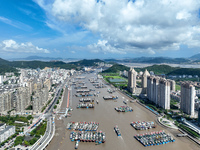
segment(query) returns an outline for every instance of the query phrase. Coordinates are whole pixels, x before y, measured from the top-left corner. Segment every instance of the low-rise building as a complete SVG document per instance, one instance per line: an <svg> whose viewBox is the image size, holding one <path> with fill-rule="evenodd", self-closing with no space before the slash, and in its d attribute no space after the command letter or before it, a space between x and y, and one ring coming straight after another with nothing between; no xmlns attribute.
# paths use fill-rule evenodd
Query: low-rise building
<svg viewBox="0 0 200 150"><path fill-rule="evenodd" d="M15 126L5 126L5 128L4 129L0 131L0 141L1 143L7 139L14 134L15 134Z"/></svg>

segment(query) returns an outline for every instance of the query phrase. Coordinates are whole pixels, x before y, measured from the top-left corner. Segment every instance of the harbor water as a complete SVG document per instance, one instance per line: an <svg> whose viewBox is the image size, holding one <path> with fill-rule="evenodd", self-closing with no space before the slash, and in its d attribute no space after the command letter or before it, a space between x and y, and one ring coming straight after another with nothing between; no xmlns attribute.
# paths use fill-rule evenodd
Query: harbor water
<svg viewBox="0 0 200 150"><path fill-rule="evenodd" d="M86 86L90 89L94 89L96 90L89 93L97 93L99 90L99 97L93 96L90 98L95 98L95 101L98 100L99 102L98 104L95 102L95 108L81 108L77 109L76 107L82 97L76 97L75 95L77 89L74 89L74 84L71 88L70 93L70 104L73 111L69 113L71 113L71 117L63 118L61 119L57 113L55 120L56 126L56 130L55 135L51 143L47 146L47 150L71 150L75 148L75 142L71 142L70 138L69 138L71 130L67 130L66 127L70 121L75 122L96 122L100 124L98 130L101 130L106 133L106 142L101 144L97 145L93 142L79 142L78 149L83 150L143 150L143 149L147 150L151 149L158 150L199 150L200 148L198 145L191 141L186 137L177 137L176 135L181 132L176 130L163 127L163 126L158 123L156 115L151 112L136 102L130 104L130 99L116 91L111 94L107 92L107 89L113 89L108 86L105 88L95 88L92 84L88 79L95 76L94 72L89 74L82 74L87 77L85 79L81 79L73 80L78 81L84 81ZM160 131L163 130L171 135L175 140L175 142L162 145L160 145L145 147L139 142L134 138L135 135L157 131ZM156 123L156 128L145 130L135 130L129 123L140 120L141 121L152 121ZM126 104L133 108L133 112L117 112L114 108L124 105L123 100L128 100ZM66 107L67 95L68 92L65 92L64 100L60 111L64 111ZM118 100L104 100L102 96L110 96L118 96ZM114 130L114 128L117 124L119 128L122 136L117 136ZM100 78L98 81L104 83Z"/></svg>

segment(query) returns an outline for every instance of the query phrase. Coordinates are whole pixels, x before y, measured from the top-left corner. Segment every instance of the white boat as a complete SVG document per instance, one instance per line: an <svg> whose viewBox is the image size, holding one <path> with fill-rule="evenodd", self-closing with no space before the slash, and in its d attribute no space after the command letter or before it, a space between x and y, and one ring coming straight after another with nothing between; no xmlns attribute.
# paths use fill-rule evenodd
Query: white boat
<svg viewBox="0 0 200 150"><path fill-rule="evenodd" d="M75 149L78 149L79 141L76 141L75 145Z"/></svg>

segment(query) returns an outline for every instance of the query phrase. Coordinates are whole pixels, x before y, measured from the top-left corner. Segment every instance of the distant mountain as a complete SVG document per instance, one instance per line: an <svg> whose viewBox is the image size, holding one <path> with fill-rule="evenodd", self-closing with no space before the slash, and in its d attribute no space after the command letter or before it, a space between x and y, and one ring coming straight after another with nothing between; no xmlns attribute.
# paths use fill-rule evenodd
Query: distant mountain
<svg viewBox="0 0 200 150"><path fill-rule="evenodd" d="M140 57L140 58L125 60L125 62L129 62L140 63L177 63L175 64L185 63L189 62L189 60L184 58L177 58L161 57Z"/></svg>
<svg viewBox="0 0 200 150"><path fill-rule="evenodd" d="M137 57L139 58L135 58L121 59L106 59L103 61L112 62L118 62L133 63L173 63L177 64L184 63L189 63L190 61L189 59L183 58L177 58L161 57Z"/></svg>
<svg viewBox="0 0 200 150"><path fill-rule="evenodd" d="M8 61L0 58L0 75L3 75L7 72L12 72L16 73L19 71L17 69L9 65L11 65L11 62Z"/></svg>
<svg viewBox="0 0 200 150"><path fill-rule="evenodd" d="M198 54L196 54L190 57L190 59L195 60L200 60L200 53Z"/></svg>
<svg viewBox="0 0 200 150"><path fill-rule="evenodd" d="M168 74L178 69L181 69L177 67L173 67L166 65L151 65L153 66L149 66L144 68L133 68L138 72L142 71L144 72L146 68L148 71L152 71L156 74ZM124 70L128 71L130 68L126 66L119 64L114 64L114 65L106 70L103 71L103 73L118 73L120 71L124 71Z"/></svg>
<svg viewBox="0 0 200 150"><path fill-rule="evenodd" d="M36 60L45 61L58 60L63 60L63 58L59 57L55 58L51 57L47 57L35 56L29 56L25 58L14 58L11 60L17 61L22 60L20 61L26 60L24 61L29 61Z"/></svg>
<svg viewBox="0 0 200 150"><path fill-rule="evenodd" d="M6 65L10 63L10 62L1 58L0 59L0 65Z"/></svg>
<svg viewBox="0 0 200 150"><path fill-rule="evenodd" d="M76 62L71 62L68 64L72 64L80 66L94 66L97 64L95 63L101 62L105 62L103 60L97 59L92 59L86 60L88 59L84 59Z"/></svg>
<svg viewBox="0 0 200 150"><path fill-rule="evenodd" d="M42 69L46 67L59 67L65 69L79 69L84 66L95 66L97 62L105 62L99 59L95 59L87 60L86 59L74 62L66 63L62 61L55 61L57 60L51 61L40 61L36 60L32 61L8 61L0 58L0 74L4 74L6 72L17 72L16 68L29 68L33 69L40 68ZM33 57L31 58L35 58L37 57Z"/></svg>

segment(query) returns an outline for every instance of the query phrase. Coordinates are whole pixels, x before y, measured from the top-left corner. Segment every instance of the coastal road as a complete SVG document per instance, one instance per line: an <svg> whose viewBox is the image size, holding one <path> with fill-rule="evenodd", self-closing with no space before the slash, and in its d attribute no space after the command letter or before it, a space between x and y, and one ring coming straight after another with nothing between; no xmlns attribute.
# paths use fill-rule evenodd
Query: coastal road
<svg viewBox="0 0 200 150"><path fill-rule="evenodd" d="M53 126L54 126L52 122L53 122L53 117L51 116L50 115L47 119L47 126L46 131L42 138L38 141L36 145L35 145L30 149L35 150L40 150L45 148L47 143L47 141L49 141L53 132Z"/></svg>
<svg viewBox="0 0 200 150"><path fill-rule="evenodd" d="M64 88L64 87L66 83L66 79L61 86L60 84L60 86L57 91L54 100L50 105L46 111L45 110L45 115L44 115L47 120L47 127L44 135L35 143L31 149L32 150L41 150L45 148L49 143L51 140L53 135L53 131L55 127L55 125L53 117L53 108L57 101L60 95L62 88Z"/></svg>

